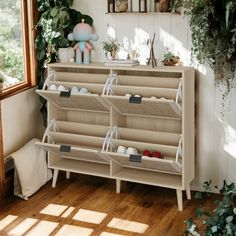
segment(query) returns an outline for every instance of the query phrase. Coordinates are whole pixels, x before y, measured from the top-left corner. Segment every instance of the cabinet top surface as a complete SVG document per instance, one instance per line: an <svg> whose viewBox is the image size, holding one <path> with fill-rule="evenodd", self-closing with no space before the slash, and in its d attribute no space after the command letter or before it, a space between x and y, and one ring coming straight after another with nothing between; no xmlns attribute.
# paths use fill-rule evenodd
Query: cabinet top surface
<svg viewBox="0 0 236 236"><path fill-rule="evenodd" d="M105 69L110 70L108 69L121 70L140 71L144 71L163 72L177 72L181 73L187 70L194 70L194 68L193 67L179 66L158 66L153 68L150 66L143 65L133 66L107 66L102 63L97 62L95 63L86 64L66 63L53 63L48 65L50 69L51 67L56 68L76 68L98 69Z"/></svg>

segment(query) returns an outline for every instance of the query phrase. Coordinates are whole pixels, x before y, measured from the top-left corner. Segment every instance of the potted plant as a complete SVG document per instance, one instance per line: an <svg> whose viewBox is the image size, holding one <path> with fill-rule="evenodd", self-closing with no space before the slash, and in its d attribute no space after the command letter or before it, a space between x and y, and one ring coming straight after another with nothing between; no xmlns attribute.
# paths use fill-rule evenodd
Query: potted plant
<svg viewBox="0 0 236 236"><path fill-rule="evenodd" d="M117 42L113 40L108 40L110 41L104 41L103 44L103 48L105 52L105 55L108 59L108 56L111 56L112 59L115 59L116 57L117 52L120 46Z"/></svg>
<svg viewBox="0 0 236 236"><path fill-rule="evenodd" d="M173 66L179 63L180 61L180 60L179 56L177 56L170 51L167 51L164 55L163 64L166 66Z"/></svg>

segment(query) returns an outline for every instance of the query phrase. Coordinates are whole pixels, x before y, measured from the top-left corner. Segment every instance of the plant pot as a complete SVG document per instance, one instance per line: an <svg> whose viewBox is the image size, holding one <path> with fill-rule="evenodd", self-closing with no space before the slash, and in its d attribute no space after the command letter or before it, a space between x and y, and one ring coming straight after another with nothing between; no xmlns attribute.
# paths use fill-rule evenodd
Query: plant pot
<svg viewBox="0 0 236 236"><path fill-rule="evenodd" d="M114 47L111 52L111 56L113 60L116 59L117 51Z"/></svg>

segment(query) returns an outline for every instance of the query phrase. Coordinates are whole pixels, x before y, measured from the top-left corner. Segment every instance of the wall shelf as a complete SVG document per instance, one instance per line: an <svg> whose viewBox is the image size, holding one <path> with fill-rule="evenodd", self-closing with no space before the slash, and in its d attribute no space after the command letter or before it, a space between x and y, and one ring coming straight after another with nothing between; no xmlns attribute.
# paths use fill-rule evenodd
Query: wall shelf
<svg viewBox="0 0 236 236"><path fill-rule="evenodd" d="M144 16L153 15L168 16L177 15L175 16L179 16L182 14L179 12L173 12L175 13L169 12L144 12L146 13L142 12L106 12L106 14L111 15L117 15L115 16L122 15L146 15Z"/></svg>

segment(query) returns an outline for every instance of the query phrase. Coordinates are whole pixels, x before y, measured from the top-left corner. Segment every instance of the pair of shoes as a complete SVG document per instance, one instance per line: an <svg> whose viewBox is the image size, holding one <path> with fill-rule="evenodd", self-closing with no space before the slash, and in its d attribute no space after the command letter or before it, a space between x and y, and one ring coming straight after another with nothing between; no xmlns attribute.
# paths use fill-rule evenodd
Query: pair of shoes
<svg viewBox="0 0 236 236"><path fill-rule="evenodd" d="M116 152L120 154L136 155L138 155L138 153L137 149L132 147L127 147L129 148L122 146L120 146L118 147Z"/></svg>
<svg viewBox="0 0 236 236"><path fill-rule="evenodd" d="M57 85L53 84L52 83L49 87L49 90L54 91L63 91L67 92L70 90L62 85L59 85L57 88Z"/></svg>
<svg viewBox="0 0 236 236"><path fill-rule="evenodd" d="M145 156L157 158L162 159L164 159L163 155L161 155L163 154L157 151L150 152L152 151L149 150L144 150L143 155Z"/></svg>
<svg viewBox="0 0 236 236"><path fill-rule="evenodd" d="M81 94L90 93L87 88L72 87L71 90L71 94Z"/></svg>
<svg viewBox="0 0 236 236"><path fill-rule="evenodd" d="M132 95L128 93L124 95L127 97L131 97ZM133 96L135 97L141 97L141 95L137 94L135 95Z"/></svg>

